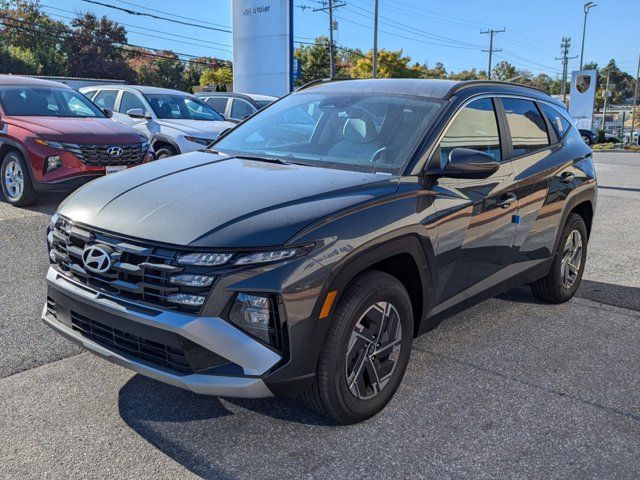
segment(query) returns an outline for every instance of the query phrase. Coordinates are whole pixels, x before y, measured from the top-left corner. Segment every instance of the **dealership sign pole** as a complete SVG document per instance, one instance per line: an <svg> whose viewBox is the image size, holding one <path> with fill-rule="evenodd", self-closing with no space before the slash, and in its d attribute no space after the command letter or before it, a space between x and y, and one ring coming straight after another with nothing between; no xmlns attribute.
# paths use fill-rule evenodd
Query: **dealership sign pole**
<svg viewBox="0 0 640 480"><path fill-rule="evenodd" d="M233 29L233 91L238 92L281 96L290 92L293 87L293 27L292 16L293 0L233 0L232 5Z"/></svg>

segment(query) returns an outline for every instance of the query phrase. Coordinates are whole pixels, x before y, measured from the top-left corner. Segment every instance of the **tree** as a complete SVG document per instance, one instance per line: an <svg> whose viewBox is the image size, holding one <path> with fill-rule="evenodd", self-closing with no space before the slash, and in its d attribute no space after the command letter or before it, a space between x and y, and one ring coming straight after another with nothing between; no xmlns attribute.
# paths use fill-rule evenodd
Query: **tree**
<svg viewBox="0 0 640 480"><path fill-rule="evenodd" d="M495 66L492 71L492 79L503 81L511 79L518 76L517 68L511 64L507 61L499 61Z"/></svg>
<svg viewBox="0 0 640 480"><path fill-rule="evenodd" d="M486 79L486 72L483 71L479 72L474 68L470 70L462 70L456 73L451 72L448 78L455 80L471 80Z"/></svg>
<svg viewBox="0 0 640 480"><path fill-rule="evenodd" d="M0 28L0 34L5 45L9 45L19 48L24 56L29 51L38 67L38 73L46 75L64 75L68 73L66 56L62 49L65 39L71 31L66 24L51 19L47 14L42 11L39 0L32 1L20 0L0 0L0 14L4 23Z"/></svg>
<svg viewBox="0 0 640 480"><path fill-rule="evenodd" d="M131 81L135 80L135 74L126 62L127 56L131 54L133 50L128 50L121 45L127 42L126 32L125 28L110 20L105 16L99 18L92 13L86 13L75 18L71 22L73 30L65 44L67 55L69 59L69 70L76 76L99 78L120 79Z"/></svg>
<svg viewBox="0 0 640 480"><path fill-rule="evenodd" d="M31 50L24 48L11 45L4 48L0 48L0 74L20 74L25 75L38 74L42 72L42 65L39 64L37 59Z"/></svg>
<svg viewBox="0 0 640 480"><path fill-rule="evenodd" d="M297 48L294 53L294 57L301 59L301 76L297 83L302 84L317 79L328 78L330 74L329 65L330 58L329 53L329 40L325 35L317 37L312 45L302 45Z"/></svg>
<svg viewBox="0 0 640 480"><path fill-rule="evenodd" d="M384 49L378 51L378 78L419 78L423 72L419 67L409 66L411 58L402 54L402 50L392 51ZM352 69L351 73L354 78L372 78L372 61L373 51L369 51L365 57L359 59Z"/></svg>
<svg viewBox="0 0 640 480"><path fill-rule="evenodd" d="M215 69L205 69L200 78L200 85L205 86L216 86L216 90L220 89L220 91L226 91L226 85L233 83L233 75L230 67L222 67Z"/></svg>

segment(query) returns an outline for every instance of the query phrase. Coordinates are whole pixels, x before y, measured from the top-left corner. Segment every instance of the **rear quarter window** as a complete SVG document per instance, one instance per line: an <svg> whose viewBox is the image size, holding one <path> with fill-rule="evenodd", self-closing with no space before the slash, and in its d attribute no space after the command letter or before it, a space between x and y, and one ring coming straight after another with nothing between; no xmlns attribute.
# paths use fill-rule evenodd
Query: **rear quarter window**
<svg viewBox="0 0 640 480"><path fill-rule="evenodd" d="M556 134L558 139L562 140L567 133L571 125L571 124L559 110L552 106L544 103L538 103L539 107L544 113Z"/></svg>

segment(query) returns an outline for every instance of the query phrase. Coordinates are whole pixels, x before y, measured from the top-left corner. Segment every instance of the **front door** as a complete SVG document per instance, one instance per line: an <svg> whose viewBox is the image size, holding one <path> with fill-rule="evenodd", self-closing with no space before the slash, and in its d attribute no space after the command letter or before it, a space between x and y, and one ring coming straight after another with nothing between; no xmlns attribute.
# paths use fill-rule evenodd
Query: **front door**
<svg viewBox="0 0 640 480"><path fill-rule="evenodd" d="M440 177L433 183L434 205L437 212L437 237L435 249L437 254L437 278L435 284L435 304L432 313L438 313L463 300L487 289L504 279L505 271L512 261L516 222L517 201L512 164L505 157L506 145L503 133L500 129L494 99L482 98L473 101L463 108L452 121L440 143L438 152L443 166L449 159L449 154L455 147L469 148L482 151L494 157L500 164L499 170L486 179L457 179Z"/></svg>

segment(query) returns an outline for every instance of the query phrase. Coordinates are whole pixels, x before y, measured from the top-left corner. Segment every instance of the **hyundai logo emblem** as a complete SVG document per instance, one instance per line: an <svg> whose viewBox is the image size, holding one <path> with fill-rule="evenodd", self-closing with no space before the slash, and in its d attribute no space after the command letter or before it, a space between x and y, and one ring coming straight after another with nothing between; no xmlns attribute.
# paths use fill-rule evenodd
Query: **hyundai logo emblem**
<svg viewBox="0 0 640 480"><path fill-rule="evenodd" d="M112 146L107 149L107 153L111 156L114 157L118 157L122 155L123 151L124 150L120 147L116 146Z"/></svg>
<svg viewBox="0 0 640 480"><path fill-rule="evenodd" d="M111 250L109 247L96 245L92 245L85 248L82 254L83 263L86 270L96 273L106 273L111 267Z"/></svg>

